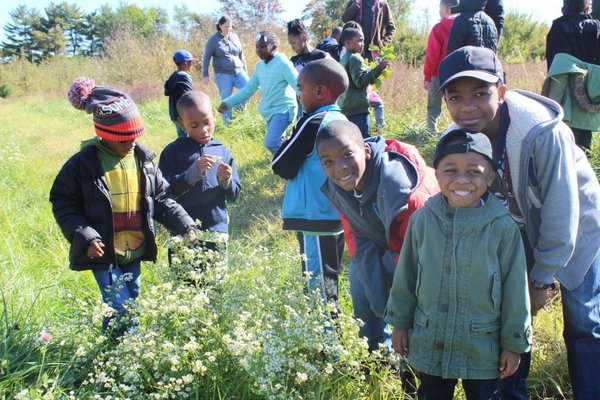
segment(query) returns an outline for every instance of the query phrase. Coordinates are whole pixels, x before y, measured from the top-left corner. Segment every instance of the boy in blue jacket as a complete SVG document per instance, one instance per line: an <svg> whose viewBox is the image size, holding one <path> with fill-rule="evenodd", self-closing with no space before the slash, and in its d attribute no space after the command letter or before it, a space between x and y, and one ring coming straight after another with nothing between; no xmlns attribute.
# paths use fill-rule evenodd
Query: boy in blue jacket
<svg viewBox="0 0 600 400"><path fill-rule="evenodd" d="M336 303L338 296L338 274L344 246L343 229L338 213L320 189L326 178L315 148L315 140L319 130L333 120L346 119L336 104L339 95L345 91L348 86L348 78L342 66L332 59L322 59L308 62L300 73L298 80L298 89L304 113L295 126L290 138L284 142L274 157L272 167L274 173L287 180L282 207L283 230L295 230L300 246L300 252L307 257L302 263L303 271L310 274L309 285L318 285L323 296L329 301Z"/></svg>
<svg viewBox="0 0 600 400"><path fill-rule="evenodd" d="M221 233L227 238L229 218L227 208L227 201L234 202L240 194L241 186L237 170L231 153L224 144L214 137L216 118L210 99L205 93L198 91L191 91L184 94L177 103L179 115L178 122L189 135L177 139L166 146L160 156L159 167L170 185L169 194L179 202L193 219L201 222L200 230ZM208 247L214 250L216 246L210 243Z"/></svg>

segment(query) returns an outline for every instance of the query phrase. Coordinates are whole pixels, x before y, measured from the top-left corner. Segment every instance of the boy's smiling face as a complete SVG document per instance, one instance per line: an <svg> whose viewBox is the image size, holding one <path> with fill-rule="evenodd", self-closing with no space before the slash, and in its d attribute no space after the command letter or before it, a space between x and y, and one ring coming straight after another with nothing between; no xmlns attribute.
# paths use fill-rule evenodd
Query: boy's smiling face
<svg viewBox="0 0 600 400"><path fill-rule="evenodd" d="M318 146L318 152L321 163L327 176L336 184L346 191L358 190L362 190L364 185L364 177L366 169L366 163L371 154L371 149L367 144L361 143L361 145L344 134L339 136L330 138L321 141Z"/></svg>
<svg viewBox="0 0 600 400"><path fill-rule="evenodd" d="M482 132L492 139L495 138L498 132L499 120L499 115L498 111L499 107L503 102L506 91L506 85L491 84L475 78L467 77L463 77L451 82L444 90L444 98L450 115L453 121L461 128L473 132Z"/></svg>
<svg viewBox="0 0 600 400"><path fill-rule="evenodd" d="M491 163L484 157L480 154L473 152L455 153L447 155L440 160L436 167L435 172L441 191L446 198L451 206L457 208L474 208L480 206L480 199L488 189L494 179L495 175Z"/></svg>

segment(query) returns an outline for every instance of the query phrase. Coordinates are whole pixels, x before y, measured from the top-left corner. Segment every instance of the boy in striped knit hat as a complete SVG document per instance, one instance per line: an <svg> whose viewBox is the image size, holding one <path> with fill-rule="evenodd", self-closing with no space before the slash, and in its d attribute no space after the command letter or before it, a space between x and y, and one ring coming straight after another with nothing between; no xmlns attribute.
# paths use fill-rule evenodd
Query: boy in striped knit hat
<svg viewBox="0 0 600 400"><path fill-rule="evenodd" d="M50 199L54 216L64 236L70 243L70 268L78 271L91 269L100 288L103 299L121 317L125 311L125 303L138 297L140 288L140 261L145 260L156 261L157 249L155 238L155 228L151 219L155 218L176 234L185 234L191 240L195 240L194 222L180 205L165 194L168 185L152 161L155 155L136 140L145 132L141 116L132 99L125 93L113 88L96 86L90 78L81 77L74 81L68 93L71 105L93 115L96 137L82 142L81 149L66 162L58 174L51 188ZM117 337L127 328L123 318L105 317L102 328L112 327Z"/></svg>

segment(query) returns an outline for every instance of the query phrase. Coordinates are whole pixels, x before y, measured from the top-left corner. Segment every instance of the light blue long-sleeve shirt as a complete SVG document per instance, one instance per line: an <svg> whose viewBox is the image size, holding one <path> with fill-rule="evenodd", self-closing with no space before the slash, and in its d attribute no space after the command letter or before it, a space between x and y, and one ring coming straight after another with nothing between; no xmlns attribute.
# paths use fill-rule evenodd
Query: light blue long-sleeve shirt
<svg viewBox="0 0 600 400"><path fill-rule="evenodd" d="M261 61L257 63L255 70L246 86L223 101L229 109L230 108L247 100L260 88L262 93L262 99L259 105L258 110L262 117L268 122L275 113L284 113L289 111L294 120L297 112L297 105L296 94L298 73L287 57L280 53L276 53L272 59L267 63Z"/></svg>

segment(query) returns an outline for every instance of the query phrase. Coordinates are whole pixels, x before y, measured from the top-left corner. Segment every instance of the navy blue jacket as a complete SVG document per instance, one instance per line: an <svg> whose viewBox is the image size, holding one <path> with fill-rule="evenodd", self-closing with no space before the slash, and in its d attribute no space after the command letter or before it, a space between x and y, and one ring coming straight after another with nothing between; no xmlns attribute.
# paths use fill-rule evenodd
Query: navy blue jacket
<svg viewBox="0 0 600 400"><path fill-rule="evenodd" d="M201 221L200 229L217 232L228 233L228 225L229 219L226 201L235 201L240 194L241 186L237 170L231 153L224 144L213 137L208 144L203 145L186 136L178 138L165 147L160 158L159 167L170 185L168 194L179 202L193 219ZM203 177L198 174L194 162L206 154L221 157L222 162L229 164L232 168L232 176L228 187L224 188L219 184L216 173L217 169L216 165Z"/></svg>
<svg viewBox="0 0 600 400"><path fill-rule="evenodd" d="M483 11L465 11L455 18L451 29L447 47L447 54L463 46L470 46L485 47L497 52L498 46L498 34L493 20Z"/></svg>
<svg viewBox="0 0 600 400"><path fill-rule="evenodd" d="M504 13L503 0L461 0L459 4L452 8L452 13L463 13L469 11L479 11L483 10L493 21L497 30L498 38L501 36L505 19Z"/></svg>
<svg viewBox="0 0 600 400"><path fill-rule="evenodd" d="M193 83L190 74L184 71L174 71L164 85L164 95L169 97L169 111L170 119L174 122L176 122L179 116L176 106L179 99L186 92L193 90Z"/></svg>

